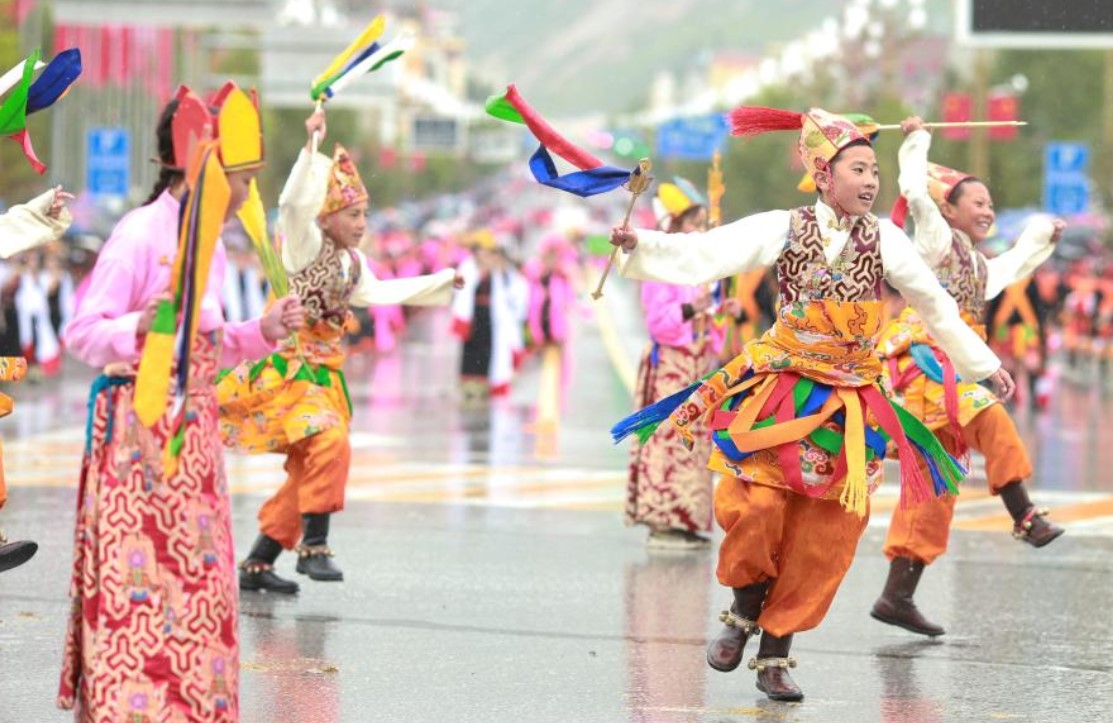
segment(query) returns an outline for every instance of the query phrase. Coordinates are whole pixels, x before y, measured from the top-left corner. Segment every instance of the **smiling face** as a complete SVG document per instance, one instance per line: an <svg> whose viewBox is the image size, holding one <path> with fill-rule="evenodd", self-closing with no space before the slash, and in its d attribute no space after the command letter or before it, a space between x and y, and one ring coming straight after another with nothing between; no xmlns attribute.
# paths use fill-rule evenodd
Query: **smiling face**
<svg viewBox="0 0 1113 723"><path fill-rule="evenodd" d="M973 243L977 244L986 239L995 220L995 215L993 202L987 187L975 179L969 179L957 186L951 196L949 201L944 203L941 208L943 215L951 227L968 235Z"/></svg>
<svg viewBox="0 0 1113 723"><path fill-rule="evenodd" d="M325 234L337 244L345 248L355 248L359 246L366 231L367 223L368 202L363 201L322 217L319 223Z"/></svg>
<svg viewBox="0 0 1113 723"><path fill-rule="evenodd" d="M879 184L879 171L875 153L872 147L864 144L845 147L836 157L827 170L817 173L815 179L824 201L834 209L852 216L862 216L869 212L877 196Z"/></svg>

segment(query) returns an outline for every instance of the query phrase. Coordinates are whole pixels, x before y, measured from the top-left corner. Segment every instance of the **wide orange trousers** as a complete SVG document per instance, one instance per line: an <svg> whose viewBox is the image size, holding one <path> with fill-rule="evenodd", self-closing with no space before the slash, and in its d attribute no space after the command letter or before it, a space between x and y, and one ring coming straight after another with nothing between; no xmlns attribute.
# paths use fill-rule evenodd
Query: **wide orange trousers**
<svg viewBox="0 0 1113 723"><path fill-rule="evenodd" d="M967 447L984 455L988 488L996 496L1005 485L1028 478L1032 474L1033 468L1023 443L1011 418L1002 404L993 404L976 415L962 430L963 439ZM930 564L946 551L956 499L955 495L946 495L915 506L897 508L894 513L883 549L887 558L903 557ZM937 431L937 436L948 452L957 456L957 445L952 432L945 428Z"/></svg>
<svg viewBox="0 0 1113 723"><path fill-rule="evenodd" d="M757 620L761 628L778 637L814 628L822 621L853 559L858 541L868 522L868 514L862 517L845 510L838 500L815 499L781 488L751 483L732 477L724 477L717 486L715 496L715 515L726 536L720 548L717 574L721 585L736 588L771 580L764 607Z"/></svg>
<svg viewBox="0 0 1113 723"><path fill-rule="evenodd" d="M351 455L348 426L341 424L300 440L289 447L285 467L287 478L282 487L264 503L259 513L260 531L280 543L286 549L292 549L301 538L301 515L332 513L343 510L345 490L348 478Z"/></svg>

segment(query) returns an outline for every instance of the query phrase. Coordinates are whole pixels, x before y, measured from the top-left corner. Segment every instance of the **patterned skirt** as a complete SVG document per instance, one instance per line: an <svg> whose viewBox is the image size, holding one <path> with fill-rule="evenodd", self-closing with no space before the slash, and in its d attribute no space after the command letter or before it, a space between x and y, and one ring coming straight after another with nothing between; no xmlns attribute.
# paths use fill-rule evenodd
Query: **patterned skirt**
<svg viewBox="0 0 1113 723"><path fill-rule="evenodd" d="M175 473L166 476L162 468L162 451L171 433L169 414L149 431L139 423L133 410L134 379L99 377L91 394L87 445L79 484L71 594L72 607L66 637L58 701L59 708L74 709L76 720L91 723L130 721L238 721L237 586L228 492L217 425L217 406L212 384L219 356L216 338L200 335L194 350L191 388L185 418L184 444Z"/></svg>
<svg viewBox="0 0 1113 723"><path fill-rule="evenodd" d="M704 434L700 436L696 449L689 451L682 443L676 430L668 428L631 448L625 517L627 524L643 524L660 529L676 529L697 532L710 530L712 522L712 476L705 463L711 450L710 441ZM710 344L705 343L686 347L651 345L642 356L635 396L636 406L641 408L681 390L694 378L701 378L715 366L716 358Z"/></svg>

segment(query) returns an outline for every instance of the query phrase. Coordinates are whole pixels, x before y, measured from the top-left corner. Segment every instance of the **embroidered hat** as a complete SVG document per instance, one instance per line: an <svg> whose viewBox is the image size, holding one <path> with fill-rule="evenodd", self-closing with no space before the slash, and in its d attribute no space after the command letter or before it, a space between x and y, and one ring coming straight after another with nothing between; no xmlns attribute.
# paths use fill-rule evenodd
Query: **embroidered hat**
<svg viewBox="0 0 1113 723"><path fill-rule="evenodd" d="M747 137L780 130L799 130L798 152L807 172L814 177L818 171L824 171L838 153L853 142L870 140L850 119L819 108L812 108L803 113L758 106L740 106L729 113L733 135Z"/></svg>
<svg viewBox="0 0 1113 723"><path fill-rule="evenodd" d="M328 186L325 200L319 212L319 216L326 216L352 206L369 200L369 194L361 179L358 171L347 150L341 144L336 144L333 156L333 163L329 171Z"/></svg>
<svg viewBox="0 0 1113 723"><path fill-rule="evenodd" d="M866 136L871 143L875 142L879 132L877 128L878 124L873 118L867 115L858 113L846 113L840 115L854 123L859 132ZM797 186L798 190L805 193L815 193L817 189L814 178L810 172L806 172Z"/></svg>
<svg viewBox="0 0 1113 723"><path fill-rule="evenodd" d="M938 164L930 162L927 165L927 182L929 195L935 203L941 207L948 201L948 197L959 184L968 179L976 179L972 175ZM908 212L908 203L906 197L901 196L895 203L890 213L891 221L899 227L904 228Z"/></svg>

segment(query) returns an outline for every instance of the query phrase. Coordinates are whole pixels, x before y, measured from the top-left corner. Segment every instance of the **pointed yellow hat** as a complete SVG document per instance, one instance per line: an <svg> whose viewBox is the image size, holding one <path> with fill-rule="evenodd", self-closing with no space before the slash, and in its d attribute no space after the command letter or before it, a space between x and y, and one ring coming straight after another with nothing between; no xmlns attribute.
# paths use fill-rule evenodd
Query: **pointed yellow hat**
<svg viewBox="0 0 1113 723"><path fill-rule="evenodd" d="M258 97L253 89L249 94L232 81L228 81L211 100L216 119L216 137L218 141L221 161L226 171L254 170L264 166L264 152L262 126Z"/></svg>

